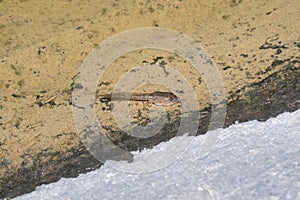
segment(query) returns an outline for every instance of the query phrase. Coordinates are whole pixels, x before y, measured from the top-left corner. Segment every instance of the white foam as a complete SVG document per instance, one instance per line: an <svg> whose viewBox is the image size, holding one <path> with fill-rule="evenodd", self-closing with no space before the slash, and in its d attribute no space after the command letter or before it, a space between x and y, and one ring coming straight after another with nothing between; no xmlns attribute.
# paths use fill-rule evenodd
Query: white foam
<svg viewBox="0 0 300 200"><path fill-rule="evenodd" d="M61 199L178 199L300 199L300 110L291 113L284 113L265 122L252 121L244 123L235 124L225 129L218 130L219 138L217 143L206 157L199 156L201 145L207 135L196 136L189 149L178 159L169 166L157 171L146 173L128 173L115 170L105 165L99 169L82 175L76 178L63 178L58 182L40 186L34 192L17 197L21 200ZM185 139L186 135L158 145L152 150L146 150L142 153L162 150L167 143L169 144L179 139Z"/></svg>

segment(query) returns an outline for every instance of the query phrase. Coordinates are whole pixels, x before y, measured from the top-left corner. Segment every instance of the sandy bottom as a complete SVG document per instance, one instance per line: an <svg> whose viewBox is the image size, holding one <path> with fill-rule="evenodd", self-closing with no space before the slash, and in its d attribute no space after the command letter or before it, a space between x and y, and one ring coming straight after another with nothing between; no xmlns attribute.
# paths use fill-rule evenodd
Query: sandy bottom
<svg viewBox="0 0 300 200"><path fill-rule="evenodd" d="M243 0L181 1L144 1L140 0L130 1L121 0L115 1L105 0L101 1L46 1L42 3L35 1L0 1L0 146L0 198L28 191L19 189L7 181L13 178L18 180L20 172L35 173L36 177L43 177L43 173L49 173L66 170L51 165L48 160L64 162L64 157L77 154L73 152L84 148L79 140L73 119L71 101L72 89L80 66L94 48L106 39L127 30L144 27L156 27L172 29L184 33L200 43L214 61L222 78L229 103L234 101L233 94L242 91L239 97L244 98L243 102L248 102L245 86L260 84L256 89L263 88L263 81L277 73L282 74L281 78L285 79L284 73L288 68L293 70L292 75L299 74L300 24L300 4L296 1L287 1L275 0L271 2ZM200 110L208 107L210 103L210 94L203 78L190 63L178 55L160 50L142 49L125 54L110 65L101 78L97 86L96 95L110 94L121 77L134 67L152 63L170 67L176 70L188 80L196 96ZM108 132L118 130L111 113L111 103L96 102L97 117L105 127L109 127ZM149 109L142 102L131 102L130 111L134 123L145 124L149 118ZM157 84L148 84L138 88L136 92L168 91L168 88ZM278 82L274 79L270 79L274 88L282 89L290 82ZM171 116L177 113L178 104L167 108ZM47 164L47 172L43 171L35 172L39 167ZM53 180L41 178L35 185ZM122 141L122 137L116 136L114 140ZM293 85L297 92L299 83ZM235 115L231 115L232 122ZM170 117L170 122L175 118Z"/></svg>

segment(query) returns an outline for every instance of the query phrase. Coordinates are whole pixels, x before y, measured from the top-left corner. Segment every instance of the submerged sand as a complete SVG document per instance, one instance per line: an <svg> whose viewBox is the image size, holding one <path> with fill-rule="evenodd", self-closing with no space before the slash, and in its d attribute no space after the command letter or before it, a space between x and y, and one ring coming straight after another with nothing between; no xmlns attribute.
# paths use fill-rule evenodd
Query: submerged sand
<svg viewBox="0 0 300 200"><path fill-rule="evenodd" d="M300 5L296 0L286 1L276 0L272 1L226 0L200 1L196 0L186 1L144 1L140 0L128 1L123 0L113 1L108 0L98 1L69 1L0 1L0 132L0 198L13 196L32 190L36 185L56 180L61 176L74 176L80 172L92 169L101 165L88 154L77 136L72 114L71 95L75 77L83 61L93 49L105 39L127 30L144 27L158 27L172 29L183 33L198 41L213 59L223 78L229 107L227 125L236 120L244 121L257 117L263 119L282 112L299 109L299 93ZM120 77L134 66L155 62L167 64L180 72L191 83L199 102L200 110L209 107L210 97L204 82L192 66L179 56L161 50L142 50L129 53L114 62L102 77L97 89L97 94L110 93ZM109 130L116 130L116 125L112 122L108 104L98 103L97 108L98 117ZM141 103L134 103L131 107L133 114L140 109L140 115L135 117L140 124L147 116L147 111ZM156 85L148 85L138 90L145 91L168 90ZM265 104L269 101L276 106L269 106L268 109L258 110L254 107ZM252 104L251 111L240 113L242 109L247 108ZM116 137L117 143L122 141L122 137ZM171 111L176 111L176 107L167 108ZM140 147L138 143L133 149Z"/></svg>

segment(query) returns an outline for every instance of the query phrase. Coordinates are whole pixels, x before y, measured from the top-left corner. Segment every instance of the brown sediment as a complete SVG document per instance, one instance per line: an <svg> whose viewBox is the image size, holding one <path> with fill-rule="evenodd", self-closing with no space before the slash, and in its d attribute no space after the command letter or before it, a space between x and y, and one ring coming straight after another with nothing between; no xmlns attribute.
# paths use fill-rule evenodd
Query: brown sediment
<svg viewBox="0 0 300 200"><path fill-rule="evenodd" d="M237 121L242 122L254 119L264 121L281 113L286 111L291 112L300 108L299 93L300 95L300 82L299 78L300 72L300 68L293 65L296 63L289 63L287 67L273 74L267 78L257 83L246 86L239 91L231 95L231 99L235 99L228 103L227 111L227 115L224 127L231 125ZM31 191L38 185L44 184L56 181L63 177L75 177L80 173L87 172L100 167L102 164L98 161L87 151L85 147L80 144L79 147L60 152L50 153L46 151L35 155L29 158L33 160L33 165L28 168L24 167L11 174L6 174L2 179L6 183L1 185L3 197L7 196L11 197ZM114 135L118 135L123 138L119 140L112 136L112 141L120 147L129 151L138 150L145 148L151 148L163 141L166 141L175 136L180 125L180 118L176 117L169 120L161 131L153 137L145 139L132 137L121 131L111 130L111 127L102 127L111 131ZM200 111L201 117L197 134L205 134L210 122L210 106ZM278 91L278 85L282 88ZM75 135L77 133L65 133ZM42 162L46 159L47 163Z"/></svg>
<svg viewBox="0 0 300 200"><path fill-rule="evenodd" d="M13 197L31 191L38 185L55 181L62 177L73 177L79 174L100 167L100 163L89 154L78 138L73 119L71 95L74 79L82 62L93 48L107 38L123 31L144 26L168 28L183 32L198 41L208 52L216 64L223 78L228 100L227 113L225 127L237 121L241 122L256 119L262 121L286 111L292 112L300 107L299 60L300 56L299 19L299 5L296 1L286 2L276 0L271 2L259 1L175 1L171 2L161 1L120 1L91 1L87 2L77 1L44 1L42 5L36 2L26 1L0 1L0 132L0 198ZM182 58L167 52L156 50L140 50L125 55L114 62L102 77L98 85L96 95L111 92L120 76L134 67L146 63L172 67L189 80L199 101L201 116L198 134L204 134L208 128L210 113L210 97L204 81L199 73ZM99 119L102 123L106 133L114 143L127 150L134 150L151 147L175 136L181 114L177 105L166 108L168 121L162 131L150 139L144 139L131 137L119 130L111 118L111 110L114 104L97 102L96 111ZM130 113L136 124L145 125L149 123L148 109L141 103L130 103ZM137 92L148 92L163 91L168 89L155 85L139 88Z"/></svg>

